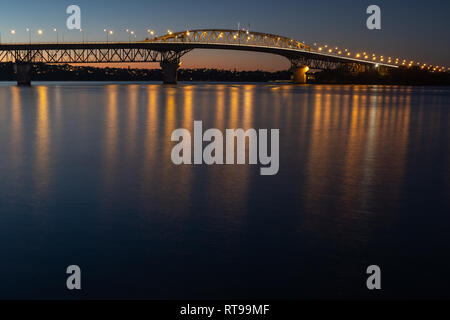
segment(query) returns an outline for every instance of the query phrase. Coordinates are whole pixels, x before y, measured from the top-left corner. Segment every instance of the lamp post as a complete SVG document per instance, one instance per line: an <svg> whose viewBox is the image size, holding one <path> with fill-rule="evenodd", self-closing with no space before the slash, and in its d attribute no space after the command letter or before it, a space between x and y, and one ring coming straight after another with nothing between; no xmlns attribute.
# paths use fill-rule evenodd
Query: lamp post
<svg viewBox="0 0 450 320"><path fill-rule="evenodd" d="M147 31L150 35L151 36L153 37L155 33L154 30L148 29Z"/></svg>
<svg viewBox="0 0 450 320"><path fill-rule="evenodd" d="M107 43L109 42L109 38L110 34L111 36L115 33L113 32L115 31L111 30L104 29L103 31L105 32L106 36Z"/></svg>
<svg viewBox="0 0 450 320"><path fill-rule="evenodd" d="M239 21L238 24L238 35L237 33L238 41L238 42L240 46L241 38L241 25Z"/></svg>
<svg viewBox="0 0 450 320"><path fill-rule="evenodd" d="M131 37L135 35L135 32L133 30L127 29L126 28L126 32L128 33L128 41L131 42Z"/></svg>
<svg viewBox="0 0 450 320"><path fill-rule="evenodd" d="M11 41L14 42L13 39L13 38L16 33L17 32L13 29L10 31L11 35Z"/></svg>
<svg viewBox="0 0 450 320"><path fill-rule="evenodd" d="M39 36L43 35L43 30L42 29L38 29L37 33Z"/></svg>
<svg viewBox="0 0 450 320"><path fill-rule="evenodd" d="M28 31L29 37L29 42L31 45L31 29L30 28L26 28L27 33Z"/></svg>
<svg viewBox="0 0 450 320"><path fill-rule="evenodd" d="M56 28L53 29L53 30L56 34L56 41L58 45L59 42L59 36L58 32Z"/></svg>

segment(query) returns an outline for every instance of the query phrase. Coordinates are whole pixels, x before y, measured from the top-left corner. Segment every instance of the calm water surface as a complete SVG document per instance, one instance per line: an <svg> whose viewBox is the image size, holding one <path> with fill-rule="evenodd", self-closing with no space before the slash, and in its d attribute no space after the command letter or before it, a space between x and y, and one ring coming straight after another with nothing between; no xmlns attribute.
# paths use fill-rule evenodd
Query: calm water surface
<svg viewBox="0 0 450 320"><path fill-rule="evenodd" d="M359 86L308 86L229 84L182 84L176 87L154 84L36 83L32 88L19 88L10 84L0 84L0 298L208 298L390 298L449 297L450 267L450 88ZM259 166L174 166L170 160L172 130L182 127L192 130L194 120L203 120L203 128L280 128L280 171L276 177L260 177ZM83 293L69 293L65 288L66 266L78 264L83 270ZM382 293L367 293L365 269L373 263L383 267Z"/></svg>

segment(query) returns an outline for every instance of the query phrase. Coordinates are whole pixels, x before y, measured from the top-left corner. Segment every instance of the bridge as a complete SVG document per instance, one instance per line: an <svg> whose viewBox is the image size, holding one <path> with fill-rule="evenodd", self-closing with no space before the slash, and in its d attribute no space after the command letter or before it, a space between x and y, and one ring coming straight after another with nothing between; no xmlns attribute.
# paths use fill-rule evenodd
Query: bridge
<svg viewBox="0 0 450 320"><path fill-rule="evenodd" d="M167 84L177 84L177 72L180 66L181 58L187 53L195 49L214 49L247 51L269 53L285 57L290 61L293 75L293 82L300 84L306 83L306 73L311 69L325 70L330 69L343 69L355 72L373 70L384 70L401 66L408 67L417 66L414 62L389 57L370 55L365 52L361 53L353 53L345 49L311 46L290 38L271 34L241 30L227 30L206 29L202 30L193 30L174 33L170 32L163 36L142 41L114 42L98 42L26 43L0 44L0 62L14 62L17 75L17 81L19 85L31 85L33 63L64 64L153 62L159 62L163 72L163 81ZM422 65L420 67L435 70L442 67Z"/></svg>

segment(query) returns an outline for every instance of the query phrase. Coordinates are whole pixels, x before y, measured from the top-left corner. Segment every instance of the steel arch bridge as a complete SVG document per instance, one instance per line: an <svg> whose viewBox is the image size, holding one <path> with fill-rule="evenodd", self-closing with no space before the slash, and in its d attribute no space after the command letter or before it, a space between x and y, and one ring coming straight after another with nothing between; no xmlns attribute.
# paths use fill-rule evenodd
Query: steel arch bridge
<svg viewBox="0 0 450 320"><path fill-rule="evenodd" d="M137 42L90 42L68 43L32 43L0 44L0 62L86 63L135 62L158 62L179 60L185 54L194 49L218 49L252 51L270 53L284 56L296 64L303 63L314 69L328 69L350 64L355 65L382 65L390 67L397 67L396 65L377 62L320 52L303 43L290 38L266 33L230 30L210 29L203 29L168 34L164 36Z"/></svg>
<svg viewBox="0 0 450 320"><path fill-rule="evenodd" d="M176 83L176 74L179 67L181 58L187 53L195 49L214 49L247 51L269 53L279 55L289 59L297 82L306 82L305 73L310 69L345 69L353 71L359 71L380 68L398 68L398 60L394 64L390 58L387 62L356 57L340 52L325 52L290 38L266 33L224 29L202 29L174 33L170 32L164 36L133 42L85 42L0 44L0 62L14 62L17 66L17 74L27 75L29 67L22 68L22 66L40 62L52 64L105 63L160 62L166 83Z"/></svg>

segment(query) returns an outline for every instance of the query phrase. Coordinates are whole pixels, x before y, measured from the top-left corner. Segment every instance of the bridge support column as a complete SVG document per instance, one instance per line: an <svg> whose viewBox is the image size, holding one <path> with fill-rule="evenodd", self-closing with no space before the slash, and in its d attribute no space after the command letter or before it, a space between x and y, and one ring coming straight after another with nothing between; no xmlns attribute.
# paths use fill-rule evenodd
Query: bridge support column
<svg viewBox="0 0 450 320"><path fill-rule="evenodd" d="M293 66L292 70L293 74L293 83L296 84L306 84L307 82L307 78L306 74L309 70L309 67L307 66Z"/></svg>
<svg viewBox="0 0 450 320"><path fill-rule="evenodd" d="M163 83L166 84L177 84L177 72L180 66L180 62L178 61L164 61L160 63L160 64L163 74Z"/></svg>
<svg viewBox="0 0 450 320"><path fill-rule="evenodd" d="M15 64L14 68L16 72L17 78L17 84L20 86L30 86L31 84L33 67L31 63L25 63L19 62Z"/></svg>

